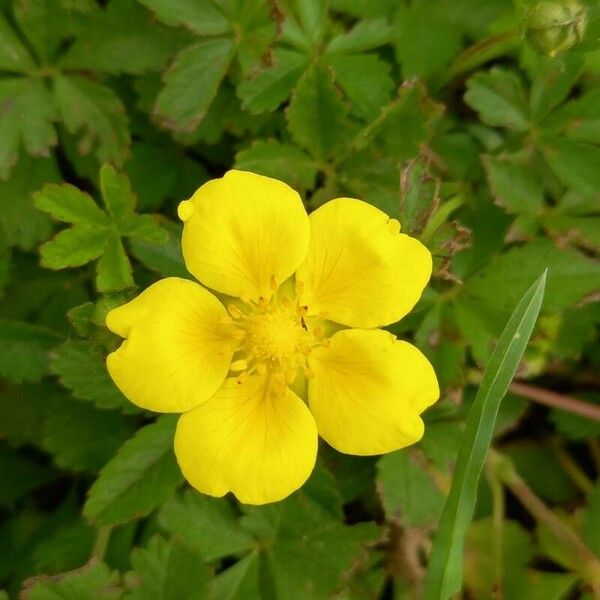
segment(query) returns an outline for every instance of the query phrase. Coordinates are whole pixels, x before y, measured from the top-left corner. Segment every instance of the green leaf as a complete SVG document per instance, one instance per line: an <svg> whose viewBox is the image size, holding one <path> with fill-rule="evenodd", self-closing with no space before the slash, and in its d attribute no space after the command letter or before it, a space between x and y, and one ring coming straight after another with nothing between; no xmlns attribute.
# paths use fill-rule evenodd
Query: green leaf
<svg viewBox="0 0 600 600"><path fill-rule="evenodd" d="M210 0L138 0L144 5L155 13L158 18L168 25L181 25L202 36L222 35L230 31L230 26L222 11L217 8L218 4Z"/></svg>
<svg viewBox="0 0 600 600"><path fill-rule="evenodd" d="M35 205L38 209L48 213L60 221L93 227L107 225L109 221L103 212L88 194L69 184L48 184L33 196Z"/></svg>
<svg viewBox="0 0 600 600"><path fill-rule="evenodd" d="M524 294L510 317L487 366L475 400L469 412L462 445L460 449L449 495L440 521L430 557L425 583L425 600L445 600L460 590L462 581L462 560L464 541L474 509L478 482L493 433L496 416L501 402L516 371L530 337L542 304L546 279L545 272Z"/></svg>
<svg viewBox="0 0 600 600"><path fill-rule="evenodd" d="M377 463L378 476L377 480L386 516L389 520L396 521L408 526L422 526L431 525L437 522L441 514L445 499L443 493L438 489L430 476L421 465L416 464L405 449L385 455Z"/></svg>
<svg viewBox="0 0 600 600"><path fill-rule="evenodd" d="M355 24L349 31L339 34L332 39L327 46L325 51L325 55L337 53L359 53L375 49L390 42L392 32L392 28L387 20L382 18L362 20Z"/></svg>
<svg viewBox="0 0 600 600"><path fill-rule="evenodd" d="M110 164L104 164L100 170L100 188L103 201L112 220L119 229L122 226L125 220L134 214L136 199L132 191L130 183L126 174L117 172Z"/></svg>
<svg viewBox="0 0 600 600"><path fill-rule="evenodd" d="M0 240L11 246L18 246L24 250L31 250L40 242L46 240L51 232L51 224L49 219L46 215L35 209L31 194L47 182L60 180L60 176L56 162L52 159L34 159L26 155L22 155L7 181L0 181L0 195L2 206L0 213Z"/></svg>
<svg viewBox="0 0 600 600"><path fill-rule="evenodd" d="M79 515L77 517L60 524L56 529L38 543L32 553L32 560L36 572L50 574L59 573L78 568L87 561L92 552L96 533L93 528L86 524Z"/></svg>
<svg viewBox="0 0 600 600"><path fill-rule="evenodd" d="M158 522L162 529L181 540L191 548L198 552L204 561L211 561L252 549L256 543L254 537L241 528L238 519L231 505L225 498L212 498L189 490L185 494L172 497L161 510L158 517Z"/></svg>
<svg viewBox="0 0 600 600"><path fill-rule="evenodd" d="M383 106L389 103L394 87L394 83L390 75L391 68L387 62L380 60L376 54L352 55L342 55L327 56L327 62L334 70L336 82L341 88L358 111L358 115L368 118L374 118Z"/></svg>
<svg viewBox="0 0 600 600"><path fill-rule="evenodd" d="M105 227L92 228L85 226L79 226L61 231L51 240L40 246L41 264L45 267L51 269L62 269L68 267L75 267L83 265L101 256L105 250L111 232Z"/></svg>
<svg viewBox="0 0 600 600"><path fill-rule="evenodd" d="M194 131L206 113L213 100L234 56L235 47L232 38L217 38L204 40L187 48L180 53L164 78L164 86L158 96L153 112L164 126L177 132L190 132Z"/></svg>
<svg viewBox="0 0 600 600"><path fill-rule="evenodd" d="M544 206L544 196L543 189L540 179L531 171L531 167L522 160L516 157L500 157L484 156L483 161L489 180L490 188L497 203L506 208L512 213L536 215Z"/></svg>
<svg viewBox="0 0 600 600"><path fill-rule="evenodd" d="M181 45L179 37L170 30L154 22L150 14L136 3L128 0L113 0L103 9L99 9L90 13L78 29L78 37L60 61L61 69L72 71L99 71L114 74L126 73L131 74L139 74L162 69L172 55Z"/></svg>
<svg viewBox="0 0 600 600"><path fill-rule="evenodd" d="M300 492L279 503L263 507L247 507L248 516L243 519L244 526L259 537L269 571L271 575L276 596L288 600L322 600L339 588L341 580L361 554L366 544L374 543L379 538L379 530L371 523L363 523L352 526L345 525L304 492Z"/></svg>
<svg viewBox="0 0 600 600"><path fill-rule="evenodd" d="M57 137L53 123L57 118L56 110L50 93L42 80L21 78L5 78L0 81L0 104L3 108L0 112L0 179L7 179L11 170L17 163L21 146L31 155L38 157L46 157L50 155L50 148L57 144Z"/></svg>
<svg viewBox="0 0 600 600"><path fill-rule="evenodd" d="M112 291L125 289L134 286L131 265L128 258L120 238L114 235L109 238L102 255L97 264L97 271L96 284L99 291L102 292Z"/></svg>
<svg viewBox="0 0 600 600"><path fill-rule="evenodd" d="M583 194L592 196L600 199L600 171L596 168L600 160L600 147L587 143L568 140L563 138L552 137L543 139L542 147L546 160L563 184Z"/></svg>
<svg viewBox="0 0 600 600"><path fill-rule="evenodd" d="M66 395L52 398L45 423L41 446L52 455L57 466L78 471L98 471L109 460L132 433L132 425L118 412L97 410L93 406L73 400Z"/></svg>
<svg viewBox="0 0 600 600"><path fill-rule="evenodd" d="M299 52L282 48L276 48L272 54L272 66L262 71L251 79L241 82L236 90L242 100L242 108L252 113L258 113L275 110L278 106L288 98L297 82L310 63L308 56Z"/></svg>
<svg viewBox="0 0 600 600"><path fill-rule="evenodd" d="M505 127L520 132L526 131L530 128L528 103L523 85L519 77L513 72L495 66L487 73L478 73L467 81L467 91L464 97L466 103L479 113L482 121L488 125Z"/></svg>
<svg viewBox="0 0 600 600"><path fill-rule="evenodd" d="M556 111L553 114L544 125L549 130L557 129L565 133L568 138L573 140L595 144L600 144L600 110L599 106L600 98L600 90L596 89L590 91L577 98L571 100Z"/></svg>
<svg viewBox="0 0 600 600"><path fill-rule="evenodd" d="M80 569L71 572L59 577L39 577L32 580L24 593L28 600L117 600L121 595L121 591L118 586L119 576L117 572L112 572L104 563L92 561Z"/></svg>
<svg viewBox="0 0 600 600"><path fill-rule="evenodd" d="M235 165L237 169L249 171L282 180L296 190L309 189L314 188L317 172L317 168L314 162L299 148L291 144L282 143L274 139L256 141L248 148L237 153Z"/></svg>
<svg viewBox="0 0 600 600"><path fill-rule="evenodd" d="M297 86L287 112L288 126L290 132L295 141L301 146L305 147L315 158L324 159L332 157L345 139L345 117L346 109L334 86L332 76L328 70L315 66L306 73Z"/></svg>
<svg viewBox="0 0 600 600"><path fill-rule="evenodd" d="M26 73L35 69L35 64L32 59L27 50L5 18L4 16L0 15L0 38L2 42L0 46L0 70L7 72L11 72Z"/></svg>
<svg viewBox="0 0 600 600"><path fill-rule="evenodd" d="M184 263L181 246L181 241L182 229L181 225L168 221L162 221L162 231L166 232L167 238L165 242L159 243L147 241L139 239L132 239L130 245L133 256L149 269L167 277L176 277L189 278L191 277L186 268Z"/></svg>
<svg viewBox="0 0 600 600"><path fill-rule="evenodd" d="M232 566L218 575L215 580L215 587L214 600L249 600L262 597L261 591L260 572L260 556L256 550L237 562Z"/></svg>
<svg viewBox="0 0 600 600"><path fill-rule="evenodd" d="M461 32L442 9L441 3L431 2L421 2L398 10L395 39L398 58L402 66L402 73L404 78L421 77L427 78L447 66L458 53L461 47Z"/></svg>
<svg viewBox="0 0 600 600"><path fill-rule="evenodd" d="M0 320L0 375L13 383L19 383L24 381L33 382L39 381L43 374L47 372L50 348L59 342L61 336L47 328L17 321Z"/></svg>
<svg viewBox="0 0 600 600"><path fill-rule="evenodd" d="M173 439L177 419L177 415L164 415L155 422L140 429L135 436L125 443L116 455L102 470L99 477L91 488L83 510L84 515L98 525L104 525L121 523L144 516L163 504L183 480L172 449Z"/></svg>
<svg viewBox="0 0 600 600"><path fill-rule="evenodd" d="M70 390L76 398L94 403L98 408L109 409L118 409L133 413L137 408L127 400L117 388L109 375L105 364L105 360L89 342L79 341L69 341L52 351L50 369L59 379L62 385Z"/></svg>
<svg viewBox="0 0 600 600"><path fill-rule="evenodd" d="M210 568L205 565L201 564L202 558L193 550L181 544L176 540L166 541L157 536L152 538L146 548L135 548L131 555L131 562L135 577L139 579L133 591L124 596L124 600L204 600L211 596L212 572Z"/></svg>
<svg viewBox="0 0 600 600"><path fill-rule="evenodd" d="M79 136L78 150L81 155L86 156L93 152L99 162L110 162L118 166L123 163L130 141L125 109L121 101L112 89L96 82L76 75L60 75L54 78L54 94L61 118L68 132Z"/></svg>
<svg viewBox="0 0 600 600"><path fill-rule="evenodd" d="M510 308L518 299L535 273L548 267L548 279L544 305L546 311L558 311L572 305L586 295L597 289L597 284L600 273L600 265L577 252L567 249L559 249L551 240L540 239L518 247L514 247L503 253L494 257L486 266L466 281L459 299L473 314L478 316L490 331L497 333L510 313Z"/></svg>
<svg viewBox="0 0 600 600"><path fill-rule="evenodd" d="M532 84L530 94L530 106L532 117L538 122L543 121L555 107L559 105L567 96L581 75L582 69L582 62L579 56L567 55L563 59L549 62L543 65Z"/></svg>

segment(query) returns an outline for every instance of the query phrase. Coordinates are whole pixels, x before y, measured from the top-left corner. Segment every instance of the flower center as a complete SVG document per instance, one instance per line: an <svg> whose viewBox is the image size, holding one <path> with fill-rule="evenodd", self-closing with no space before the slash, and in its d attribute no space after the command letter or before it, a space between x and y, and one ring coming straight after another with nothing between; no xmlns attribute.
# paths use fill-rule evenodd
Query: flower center
<svg viewBox="0 0 600 600"><path fill-rule="evenodd" d="M302 327L300 319L285 310L278 310L274 312L254 315L249 319L247 344L250 351L258 360L280 363L293 359L294 355L298 352L306 333Z"/></svg>
<svg viewBox="0 0 600 600"><path fill-rule="evenodd" d="M228 311L238 331L237 337L241 342L236 356L231 364L230 371L236 374L240 383L252 373L262 374L269 372L283 383L291 383L296 377L298 370L302 369L306 375L310 375L306 360L313 346L324 344L322 328L314 323L308 323L304 316L306 311L305 307L298 306L297 298L279 297L276 293L270 301L262 299L257 303L245 302L244 306L228 305Z"/></svg>

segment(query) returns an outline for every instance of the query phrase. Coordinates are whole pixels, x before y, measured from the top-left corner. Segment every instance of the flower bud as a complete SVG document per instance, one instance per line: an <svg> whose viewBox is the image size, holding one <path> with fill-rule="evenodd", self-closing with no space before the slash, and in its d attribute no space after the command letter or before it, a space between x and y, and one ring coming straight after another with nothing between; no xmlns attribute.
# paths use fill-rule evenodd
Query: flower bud
<svg viewBox="0 0 600 600"><path fill-rule="evenodd" d="M525 36L531 46L539 52L551 56L555 55L574 46L582 40L587 24L587 16L585 7L577 0L541 0L534 5L527 16L525 31Z"/></svg>

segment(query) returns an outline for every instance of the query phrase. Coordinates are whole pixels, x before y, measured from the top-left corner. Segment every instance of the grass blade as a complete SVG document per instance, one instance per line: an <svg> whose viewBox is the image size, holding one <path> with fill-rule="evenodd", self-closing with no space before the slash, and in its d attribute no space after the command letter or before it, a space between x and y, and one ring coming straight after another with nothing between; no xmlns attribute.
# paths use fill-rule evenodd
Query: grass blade
<svg viewBox="0 0 600 600"><path fill-rule="evenodd" d="M541 307L546 281L545 271L522 297L509 319L487 366L480 386L467 420L463 441L459 452L450 492L445 504L432 550L425 582L424 600L446 600L461 589L464 539L473 514L478 482L491 440L499 407L518 366L527 345Z"/></svg>

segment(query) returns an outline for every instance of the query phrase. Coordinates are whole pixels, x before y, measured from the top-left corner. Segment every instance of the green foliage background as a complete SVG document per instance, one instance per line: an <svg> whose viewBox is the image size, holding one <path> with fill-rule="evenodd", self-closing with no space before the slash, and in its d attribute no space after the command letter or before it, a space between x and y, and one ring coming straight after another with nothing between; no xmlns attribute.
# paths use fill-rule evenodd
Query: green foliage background
<svg viewBox="0 0 600 600"><path fill-rule="evenodd" d="M583 2L587 32L575 47L550 58L535 53L523 35L530 4L521 0L110 0L0 0L0 591L0 598L54 599L401 600L421 597L428 552L449 488L466 417L481 372L512 309L532 281L549 266L544 306L517 377L546 390L576 396L593 408L599 406L600 153L600 8L595 0ZM171 450L175 418L146 413L127 402L108 377L103 358L118 342L104 327L104 314L162 276L187 276L180 253L176 203L232 166L280 178L302 192L308 211L337 196L360 197L400 220L404 231L420 237L436 256L436 275L413 314L389 329L419 346L435 365L443 399L426 413L426 436L416 447L379 458L357 458L338 454L323 444L315 473L301 491L274 506L250 507L199 495L184 484ZM504 399L465 548L463 599L550 600L592 598L600 551L599 421L532 403L528 386ZM591 553L575 555L564 529Z"/></svg>

